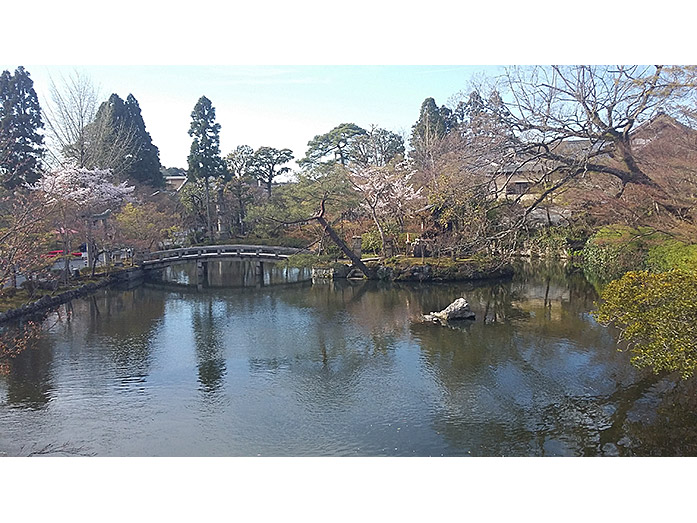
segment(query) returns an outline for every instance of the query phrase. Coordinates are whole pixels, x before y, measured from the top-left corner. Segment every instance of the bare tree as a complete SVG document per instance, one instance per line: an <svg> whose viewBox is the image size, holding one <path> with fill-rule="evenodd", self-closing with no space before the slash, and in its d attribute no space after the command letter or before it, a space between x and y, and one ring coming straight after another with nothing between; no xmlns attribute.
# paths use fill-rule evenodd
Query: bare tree
<svg viewBox="0 0 697 523"><path fill-rule="evenodd" d="M673 135L680 138L683 148L675 155L683 160L667 162L664 154L666 141L659 148L646 146L651 137L638 138L648 130L659 128L658 120L669 114L686 121L696 108L695 69L691 67L663 66L579 66L512 67L497 81L455 101L448 131L439 140L438 154L433 157L433 179L427 186L433 216L443 231L466 229L469 240L484 239L482 246L501 243L515 249L518 237L545 214L549 225L551 210L568 215L571 209L594 213L600 209L609 221L622 219L633 225L662 213L680 221L694 209L694 199L683 198L695 193L686 189L695 178L694 132L677 123ZM452 234L459 243L471 243L460 234Z"/></svg>
<svg viewBox="0 0 697 523"><path fill-rule="evenodd" d="M86 132L88 125L93 122L99 105L99 91L88 77L75 71L67 77L61 77L60 86L51 77L49 88L50 100L43 104L45 118L49 141L49 150L55 163L69 159L74 161L78 167L86 167L89 162L89 144Z"/></svg>
<svg viewBox="0 0 697 523"><path fill-rule="evenodd" d="M628 183L652 186L656 184L643 170L632 146L632 132L637 126L663 111L674 111L686 102L695 85L688 70L684 68L659 66L559 66L527 68L512 68L507 71L506 82L510 90L511 101L508 105L509 111L501 117L520 138L521 152L539 159L554 162L562 180L568 180L589 172L602 173L618 178L623 189ZM574 147L563 147L574 140Z"/></svg>
<svg viewBox="0 0 697 523"><path fill-rule="evenodd" d="M55 166L71 164L79 168L98 169L109 169L116 173L126 171L135 157L135 130L123 127L113 128L107 120L97 118L101 97L99 89L92 82L90 78L76 71L66 77L61 77L59 84L51 79L49 88L50 100L44 103L44 117L48 134L49 161Z"/></svg>

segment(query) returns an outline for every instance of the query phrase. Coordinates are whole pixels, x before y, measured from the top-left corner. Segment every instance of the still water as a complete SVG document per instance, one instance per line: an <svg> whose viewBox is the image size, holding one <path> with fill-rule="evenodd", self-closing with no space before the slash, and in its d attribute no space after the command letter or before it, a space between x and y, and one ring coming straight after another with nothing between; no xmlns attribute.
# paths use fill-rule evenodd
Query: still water
<svg viewBox="0 0 697 523"><path fill-rule="evenodd" d="M657 377L630 367L628 354L617 351L612 331L595 323L589 313L597 296L583 277L558 267L525 271L511 281L461 284L384 284L369 282L302 283L241 288L146 285L129 290L109 289L73 302L48 318L45 332L38 345L13 361L10 373L0 377L0 455L197 456L566 456L695 454L695 383L677 383L672 376ZM478 318L446 327L419 321L422 313L440 310L460 296L466 296Z"/></svg>

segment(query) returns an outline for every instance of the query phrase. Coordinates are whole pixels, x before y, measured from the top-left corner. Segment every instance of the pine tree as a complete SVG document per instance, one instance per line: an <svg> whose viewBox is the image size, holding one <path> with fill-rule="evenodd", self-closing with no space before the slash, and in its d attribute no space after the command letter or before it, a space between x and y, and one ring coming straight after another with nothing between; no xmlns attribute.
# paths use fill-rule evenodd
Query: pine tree
<svg viewBox="0 0 697 523"><path fill-rule="evenodd" d="M136 181L148 184L155 187L160 187L164 186L164 179L161 172L161 165L159 157L159 150L152 142L151 136L146 130L139 105L135 97L130 93L126 100L125 105L127 124L133 131L135 144L135 158L127 176Z"/></svg>
<svg viewBox="0 0 697 523"><path fill-rule="evenodd" d="M367 134L364 129L353 123L342 123L325 134L316 136L308 142L308 149L305 157L299 161L299 165L311 167L320 164L325 157L333 154L334 157L332 161L340 164L346 166L351 160L348 153L350 146L356 139Z"/></svg>
<svg viewBox="0 0 697 523"><path fill-rule="evenodd" d="M34 184L41 176L41 160L44 152L43 137L39 132L43 125L38 99L28 72L20 65L12 76L6 69L0 76L0 179L3 186L8 189L13 189L25 183Z"/></svg>
<svg viewBox="0 0 697 523"><path fill-rule="evenodd" d="M205 191L208 235L211 241L213 237L210 198L210 178L216 179L225 175L226 169L220 154L219 142L220 124L215 122L215 109L208 97L202 96L197 102L191 115L192 121L188 132L193 139L188 160L188 174L190 181L203 180Z"/></svg>
<svg viewBox="0 0 697 523"><path fill-rule="evenodd" d="M267 193L269 197L271 196L273 179L280 175L290 172L290 167L280 167L293 159L293 154L291 150L286 148L279 150L272 147L263 146L256 150L252 160L253 164L253 170L259 181L265 184Z"/></svg>

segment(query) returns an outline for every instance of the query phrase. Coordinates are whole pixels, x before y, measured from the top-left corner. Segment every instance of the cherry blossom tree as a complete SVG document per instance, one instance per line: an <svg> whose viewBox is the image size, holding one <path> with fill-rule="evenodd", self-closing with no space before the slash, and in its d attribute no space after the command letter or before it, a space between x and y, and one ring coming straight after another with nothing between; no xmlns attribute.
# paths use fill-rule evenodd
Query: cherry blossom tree
<svg viewBox="0 0 697 523"><path fill-rule="evenodd" d="M391 220L397 223L398 227L403 228L405 218L422 203L421 188L416 191L411 183L412 173L405 162L379 167L371 166L355 170L350 175L350 179L354 187L361 195L361 206L372 218L380 235L383 255L385 254L386 235L385 230L386 223Z"/></svg>
<svg viewBox="0 0 697 523"><path fill-rule="evenodd" d="M28 279L32 279L34 274L46 268L48 261L44 256L48 242L48 236L47 232L52 215L52 211L41 196L34 193L22 191L0 191L0 290L10 281L12 287L16 287L18 273L22 274Z"/></svg>
<svg viewBox="0 0 697 523"><path fill-rule="evenodd" d="M72 236L82 230L86 233L88 249L88 253L96 251L96 239L93 229L97 217L105 219L112 209L128 199L134 190L134 186L129 186L124 182L116 184L111 181L112 175L110 170L90 169L71 166L50 171L31 188L45 195L47 203L56 207L59 226L57 230L62 239L65 263L65 278L67 283L70 270L69 262ZM88 262L94 272L96 257L88 256Z"/></svg>

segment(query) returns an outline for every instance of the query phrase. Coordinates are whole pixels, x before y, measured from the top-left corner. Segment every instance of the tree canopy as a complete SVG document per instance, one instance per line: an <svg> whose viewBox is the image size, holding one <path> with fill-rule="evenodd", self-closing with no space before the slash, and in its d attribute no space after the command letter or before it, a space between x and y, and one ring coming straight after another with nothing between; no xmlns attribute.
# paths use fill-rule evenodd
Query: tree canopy
<svg viewBox="0 0 697 523"><path fill-rule="evenodd" d="M286 148L280 150L272 147L263 146L255 151L252 158L252 171L259 180L265 184L268 196L270 197L272 192L272 182L278 176L291 171L289 167L281 167L283 164L287 163L293 159L293 154L291 150Z"/></svg>
<svg viewBox="0 0 697 523"><path fill-rule="evenodd" d="M201 180L204 184L207 229L209 238L213 238L213 224L211 214L211 206L209 182L211 178L215 179L225 176L226 172L225 165L220 155L219 142L220 124L216 122L215 109L208 97L202 96L197 102L191 114L192 119L189 131L189 135L193 138L188 159L188 175L190 180L194 182Z"/></svg>
<svg viewBox="0 0 697 523"><path fill-rule="evenodd" d="M6 70L0 74L0 178L4 188L13 189L25 183L34 183L41 175L41 161L44 153L43 138L39 131L43 128L40 105L29 74L21 65L13 74Z"/></svg>
<svg viewBox="0 0 697 523"><path fill-rule="evenodd" d="M127 126L133 130L134 138L134 160L127 174L130 179L156 187L160 187L164 186L164 179L161 172L161 165L159 157L159 150L152 142L151 136L146 130L140 107L135 97L130 93L126 100L125 105L127 120Z"/></svg>
<svg viewBox="0 0 697 523"><path fill-rule="evenodd" d="M92 149L90 164L102 168L112 168L121 178L158 187L164 186L158 149L152 142L151 135L147 132L138 102L131 93L125 101L116 94L112 94L107 101L101 104L92 123L87 126L87 137Z"/></svg>
<svg viewBox="0 0 697 523"><path fill-rule="evenodd" d="M396 158L403 156L405 152L404 142L403 137L396 133L373 125L371 129L364 134L359 135L349 144L348 151L348 156L351 161L359 166L364 168L369 166L378 167L384 166Z"/></svg>
<svg viewBox="0 0 697 523"><path fill-rule="evenodd" d="M133 167L136 155L136 145L135 130L131 125L125 101L113 92L106 101L101 104L95 115L94 119L85 129L88 150L84 167L91 169L110 169L118 178L125 179Z"/></svg>
<svg viewBox="0 0 697 523"><path fill-rule="evenodd" d="M220 124L216 122L215 108L207 97L202 96L197 102L191 114L192 119L188 133L193 138L188 159L188 176L193 180L221 176L224 172L224 165L220 155Z"/></svg>
<svg viewBox="0 0 697 523"><path fill-rule="evenodd" d="M621 331L621 340L625 341L632 355L632 363L639 367L648 367L657 372L678 372L685 378L692 376L697 370L697 302L694 298L697 293L697 272L681 269L676 269L661 273L651 273L647 271L628 272L618 280L610 282L602 294L602 302L596 316L601 323L614 325Z"/></svg>
<svg viewBox="0 0 697 523"><path fill-rule="evenodd" d="M358 138L367 134L366 130L353 123L342 123L323 135L318 135L308 142L308 149L304 158L299 161L299 165L306 167L315 166L324 161L337 162L345 167L351 158L349 152L350 147ZM331 159L326 160L327 156Z"/></svg>

